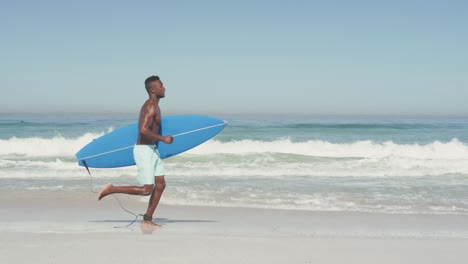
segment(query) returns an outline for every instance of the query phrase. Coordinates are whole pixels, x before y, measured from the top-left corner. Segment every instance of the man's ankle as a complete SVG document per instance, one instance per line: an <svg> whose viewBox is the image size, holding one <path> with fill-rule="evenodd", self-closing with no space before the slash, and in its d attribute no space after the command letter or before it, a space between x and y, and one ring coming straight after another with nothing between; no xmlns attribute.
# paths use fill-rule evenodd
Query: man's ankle
<svg viewBox="0 0 468 264"><path fill-rule="evenodd" d="M153 219L152 216L148 215L149 214L145 214L144 213L143 218L145 221L150 221L150 223Z"/></svg>

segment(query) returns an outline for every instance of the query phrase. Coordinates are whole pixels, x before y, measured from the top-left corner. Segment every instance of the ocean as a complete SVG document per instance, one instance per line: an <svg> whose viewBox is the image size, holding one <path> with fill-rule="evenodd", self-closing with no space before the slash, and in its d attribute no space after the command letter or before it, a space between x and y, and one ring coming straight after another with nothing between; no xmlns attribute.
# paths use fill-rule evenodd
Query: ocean
<svg viewBox="0 0 468 264"><path fill-rule="evenodd" d="M213 115L229 122L228 126L213 139L187 152L165 160L165 166L167 187L161 201L162 204L225 207L243 207L320 211L340 211L415 214L443 214L468 215L468 118L401 118L379 117L333 117L229 115ZM79 167L74 155L79 149L94 139L119 127L136 122L137 116L85 115L0 115L0 192L21 195L36 192L59 192L71 195L89 194L91 189L98 190L108 181L118 185L137 185L135 166L113 169L91 169L92 179L83 167Z"/></svg>

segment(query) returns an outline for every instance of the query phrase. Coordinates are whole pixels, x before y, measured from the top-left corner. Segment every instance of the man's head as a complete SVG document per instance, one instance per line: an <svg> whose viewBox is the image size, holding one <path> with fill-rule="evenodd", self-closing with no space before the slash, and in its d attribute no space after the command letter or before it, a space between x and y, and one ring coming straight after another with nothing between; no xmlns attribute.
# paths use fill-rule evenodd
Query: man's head
<svg viewBox="0 0 468 264"><path fill-rule="evenodd" d="M163 84L158 76L149 76L145 81L145 87L149 95L153 94L156 95L157 98L164 98L165 96L165 88L163 85Z"/></svg>

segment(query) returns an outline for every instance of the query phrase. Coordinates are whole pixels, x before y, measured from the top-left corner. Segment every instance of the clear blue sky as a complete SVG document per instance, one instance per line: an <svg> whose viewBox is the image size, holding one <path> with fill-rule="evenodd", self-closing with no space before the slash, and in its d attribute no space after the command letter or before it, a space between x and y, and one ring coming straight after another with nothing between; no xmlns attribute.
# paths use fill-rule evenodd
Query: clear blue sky
<svg viewBox="0 0 468 264"><path fill-rule="evenodd" d="M165 84L167 91L161 105L165 113L298 113L316 115L324 114L447 115L468 116L468 1L414 1L410 0L378 1L179 1L1 1L0 8L1 43L0 48L0 112L72 112L79 111L136 113L147 96L142 82L150 75L158 74Z"/></svg>

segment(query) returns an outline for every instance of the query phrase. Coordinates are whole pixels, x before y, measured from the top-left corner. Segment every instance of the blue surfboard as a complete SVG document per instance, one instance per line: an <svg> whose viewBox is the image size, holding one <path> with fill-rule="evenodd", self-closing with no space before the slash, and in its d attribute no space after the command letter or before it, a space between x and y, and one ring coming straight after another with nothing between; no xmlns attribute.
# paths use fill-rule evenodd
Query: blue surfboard
<svg viewBox="0 0 468 264"><path fill-rule="evenodd" d="M157 146L162 159L176 155L197 146L210 139L222 131L227 124L227 122L213 117L197 115L179 115L173 116L163 117L161 121L160 132L162 136L171 135L174 139L172 144L168 144L158 141ZM76 153L76 157L80 166L86 165L93 168L111 168L135 165L133 154L133 148L137 141L138 135L138 124L133 124L119 128L96 139L89 143Z"/></svg>

